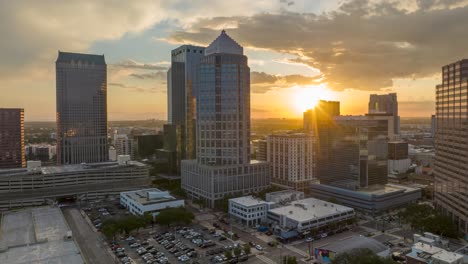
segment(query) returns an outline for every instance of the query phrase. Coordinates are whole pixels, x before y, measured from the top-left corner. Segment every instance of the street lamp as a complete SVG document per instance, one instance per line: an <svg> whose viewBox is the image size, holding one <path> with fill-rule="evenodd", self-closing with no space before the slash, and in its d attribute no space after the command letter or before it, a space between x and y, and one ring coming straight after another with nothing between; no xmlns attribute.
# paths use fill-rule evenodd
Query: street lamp
<svg viewBox="0 0 468 264"><path fill-rule="evenodd" d="M312 259L313 242L315 240L311 237L308 237L306 240L306 241L308 244L309 254L309 258Z"/></svg>

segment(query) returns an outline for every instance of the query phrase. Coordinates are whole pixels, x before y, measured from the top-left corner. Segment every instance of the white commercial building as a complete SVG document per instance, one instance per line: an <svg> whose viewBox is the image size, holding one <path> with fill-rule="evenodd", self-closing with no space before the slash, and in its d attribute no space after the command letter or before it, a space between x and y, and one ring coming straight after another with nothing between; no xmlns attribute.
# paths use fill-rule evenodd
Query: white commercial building
<svg viewBox="0 0 468 264"><path fill-rule="evenodd" d="M270 162L270 173L273 184L297 190L304 190L308 188L311 183L315 180L314 173L315 166L314 159L314 138L311 134L297 133L285 134L269 135L267 138L267 161Z"/></svg>
<svg viewBox="0 0 468 264"><path fill-rule="evenodd" d="M250 196L235 198L229 200L229 214L231 218L249 226L253 226L263 223L268 223L272 224L274 231L279 237L286 238L307 234L312 229L319 229L333 223L339 223L354 218L355 214L354 209L344 206L312 198L290 201L279 199L277 203L272 201L268 202ZM282 198L278 194L275 198Z"/></svg>
<svg viewBox="0 0 468 264"><path fill-rule="evenodd" d="M239 221L243 224L250 226L254 226L261 223L265 222L267 217L267 212L271 207L274 203L261 200L252 196L246 196L242 197L229 199L229 213L232 218Z"/></svg>
<svg viewBox="0 0 468 264"><path fill-rule="evenodd" d="M184 199L177 199L170 194L169 192L160 190L155 188L150 189L146 189L134 191L124 192L120 192L120 204L124 206L131 213L135 215L142 215L146 213L150 213L154 215L158 214L160 210L167 208L171 208L184 207Z"/></svg>
<svg viewBox="0 0 468 264"><path fill-rule="evenodd" d="M460 254L454 252L450 252L438 247L428 244L420 242L416 242L413 246L410 253L406 254L406 259L407 263L420 263L443 264L460 264L464 263L464 256Z"/></svg>
<svg viewBox="0 0 468 264"><path fill-rule="evenodd" d="M354 209L352 208L312 198L309 198L301 200L295 201L289 205L269 210L267 216L268 220L276 224L277 230L295 230L298 234L302 233L303 234L312 229L318 229L328 225L331 223L336 223L354 218L355 214Z"/></svg>

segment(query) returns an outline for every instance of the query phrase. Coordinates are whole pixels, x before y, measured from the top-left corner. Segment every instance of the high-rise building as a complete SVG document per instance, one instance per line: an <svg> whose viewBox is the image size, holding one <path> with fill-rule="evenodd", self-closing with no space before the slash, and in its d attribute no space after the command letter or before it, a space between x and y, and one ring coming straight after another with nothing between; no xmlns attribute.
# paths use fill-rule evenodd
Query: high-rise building
<svg viewBox="0 0 468 264"><path fill-rule="evenodd" d="M278 185L287 188L291 188L302 191L307 190L312 182L315 180L314 173L315 166L314 159L314 137L308 133L292 133L288 134L279 134L269 135L267 138L267 160L270 164L270 173L272 184Z"/></svg>
<svg viewBox="0 0 468 264"><path fill-rule="evenodd" d="M437 128L437 124L436 115L432 115L431 118L431 137L434 138L435 138L435 136Z"/></svg>
<svg viewBox="0 0 468 264"><path fill-rule="evenodd" d="M115 140L114 144L117 156L122 155L129 155L133 160L134 156L134 150L135 146L134 145L134 141L132 137L128 137L128 135L124 134L118 134L114 136Z"/></svg>
<svg viewBox="0 0 468 264"><path fill-rule="evenodd" d="M24 135L24 110L17 108L0 108L0 168L11 168L26 167L25 158Z"/></svg>
<svg viewBox="0 0 468 264"><path fill-rule="evenodd" d="M223 31L205 50L205 55L197 66L197 84L196 123L197 131L196 135L197 151L196 160L183 160L181 166L182 186L192 199L203 199L212 207L226 195L246 194L259 191L269 186L270 182L268 176L268 162L250 161L250 69L247 63L247 58L243 53L243 48Z"/></svg>
<svg viewBox="0 0 468 264"><path fill-rule="evenodd" d="M407 142L397 141L393 141L388 143L388 173L405 173L409 168L411 164L411 160L409 158L409 148Z"/></svg>
<svg viewBox="0 0 468 264"><path fill-rule="evenodd" d="M382 185L387 183L387 167L388 145L389 139L393 138L393 120L391 116L367 116L342 116L334 117L332 122L319 122L317 126L317 134L316 141L318 142L316 167L317 165L317 177L320 181L320 183L334 185L346 188L353 189L375 185Z"/></svg>
<svg viewBox="0 0 468 264"><path fill-rule="evenodd" d="M260 161L267 161L267 141L265 140L258 140L258 145L256 155L256 159Z"/></svg>
<svg viewBox="0 0 468 264"><path fill-rule="evenodd" d="M400 118L398 114L398 108L397 93L390 93L383 95L371 94L368 107L368 115L389 115L393 116L394 128L394 134L400 134Z"/></svg>
<svg viewBox="0 0 468 264"><path fill-rule="evenodd" d="M316 124L320 122L329 122L336 116L340 115L340 101L330 101L320 100L314 108L310 109L303 113L303 128L306 133L311 133L316 134Z"/></svg>
<svg viewBox="0 0 468 264"><path fill-rule="evenodd" d="M442 84L436 85L436 116L437 128L435 138L435 148L436 152L434 168L435 186L435 204L445 214L451 217L458 226L460 231L468 236L468 142L467 138L468 122L468 105L467 101L468 87L468 59L464 59L442 67Z"/></svg>
<svg viewBox="0 0 468 264"><path fill-rule="evenodd" d="M182 152L180 155L183 159L194 159L196 154L196 148L195 137L196 131L195 127L196 95L197 93L195 85L196 81L196 66L204 55L204 51L205 47L194 46L190 45L183 45L171 51L171 67L168 71L167 75L168 95L168 123L177 126L181 126L180 134L181 141L177 143L180 144Z"/></svg>
<svg viewBox="0 0 468 264"><path fill-rule="evenodd" d="M108 160L107 133L107 66L105 60L104 55L95 55L63 52L59 52L56 64L56 103L57 111L56 115L57 123L57 164L73 164L103 162Z"/></svg>

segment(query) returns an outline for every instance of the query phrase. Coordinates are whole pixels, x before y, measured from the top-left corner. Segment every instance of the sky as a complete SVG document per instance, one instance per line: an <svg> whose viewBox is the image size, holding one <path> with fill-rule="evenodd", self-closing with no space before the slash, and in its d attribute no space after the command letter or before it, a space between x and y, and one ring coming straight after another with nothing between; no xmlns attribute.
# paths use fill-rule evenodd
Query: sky
<svg viewBox="0 0 468 264"><path fill-rule="evenodd" d="M402 1L380 0L258 0L215 1L149 0L130 1L104 0L57 1L53 0L30 0L18 1L0 0L0 107L24 107L26 121L50 121L55 119L55 61L59 51L104 54L108 65L108 120L167 119L167 103L166 71L170 65L170 51L183 44L208 45L223 29L243 47L251 69L251 118L300 118L303 112L320 99L341 101L341 114L366 114L369 95L397 92L401 117L428 117L435 112L435 85L439 83L442 66L468 57L468 35L465 28L468 23L468 0L408 0Z"/></svg>

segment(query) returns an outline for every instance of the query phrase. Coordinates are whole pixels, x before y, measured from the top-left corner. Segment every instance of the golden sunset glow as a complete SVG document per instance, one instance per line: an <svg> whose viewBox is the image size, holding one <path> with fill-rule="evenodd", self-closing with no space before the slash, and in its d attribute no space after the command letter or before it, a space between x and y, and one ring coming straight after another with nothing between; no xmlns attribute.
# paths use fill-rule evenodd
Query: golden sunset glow
<svg viewBox="0 0 468 264"><path fill-rule="evenodd" d="M327 88L325 84L309 86L298 86L291 88L290 95L291 93L290 103L291 101L291 107L297 115L301 115L305 111L312 108L317 104L319 100L336 100L336 95L331 90Z"/></svg>

